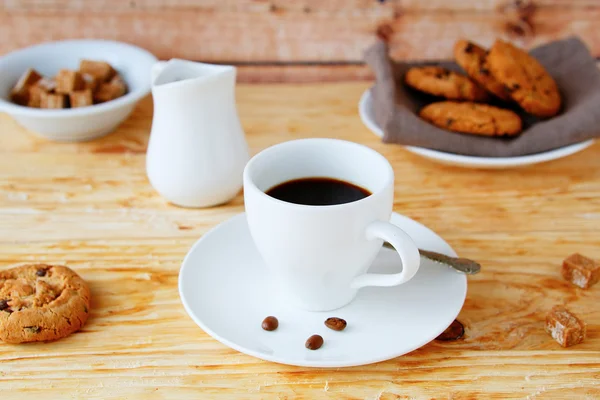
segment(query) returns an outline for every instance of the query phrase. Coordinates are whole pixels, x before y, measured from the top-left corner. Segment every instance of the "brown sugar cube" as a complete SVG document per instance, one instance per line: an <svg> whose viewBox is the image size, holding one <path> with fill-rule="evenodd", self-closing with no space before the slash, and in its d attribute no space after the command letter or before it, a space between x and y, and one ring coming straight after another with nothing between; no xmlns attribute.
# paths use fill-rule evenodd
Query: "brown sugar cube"
<svg viewBox="0 0 600 400"><path fill-rule="evenodd" d="M127 85L125 81L120 74L117 73L111 80L110 83L116 84L122 86L123 88L123 93L124 95L127 91Z"/></svg>
<svg viewBox="0 0 600 400"><path fill-rule="evenodd" d="M55 92L56 88L56 83L53 79L43 78L36 82L35 86L39 87L43 90L49 93Z"/></svg>
<svg viewBox="0 0 600 400"><path fill-rule="evenodd" d="M27 91L18 91L20 92L11 91L11 92L10 96L12 101L17 104L23 106L28 105L29 101L29 92Z"/></svg>
<svg viewBox="0 0 600 400"><path fill-rule="evenodd" d="M29 87L29 97L27 105L30 107L40 107L41 101L41 92L52 93L57 85L55 83L52 79L42 78L33 85Z"/></svg>
<svg viewBox="0 0 600 400"><path fill-rule="evenodd" d="M34 85L29 88L29 95L28 99L27 106L31 107L35 107L39 108L41 104L41 94L46 91L44 91L40 86Z"/></svg>
<svg viewBox="0 0 600 400"><path fill-rule="evenodd" d="M88 106L93 105L93 94L91 89L85 89L80 91L76 91L69 94L70 104L72 108Z"/></svg>
<svg viewBox="0 0 600 400"><path fill-rule="evenodd" d="M84 83L80 73L79 72L66 69L61 69L55 78L56 82L56 92L63 94L68 94L74 91L80 90L84 88Z"/></svg>
<svg viewBox="0 0 600 400"><path fill-rule="evenodd" d="M11 99L16 103L22 105L27 105L29 98L29 88L38 81L43 78L38 72L33 69L29 68L19 79L14 87L11 91Z"/></svg>
<svg viewBox="0 0 600 400"><path fill-rule="evenodd" d="M101 82L107 82L114 76L116 72L109 63L101 61L87 60L81 60L79 70L82 73L86 73L91 75L97 78Z"/></svg>
<svg viewBox="0 0 600 400"><path fill-rule="evenodd" d="M47 109L59 109L66 108L67 104L66 103L66 96L62 94L57 94L42 92L40 98L40 107Z"/></svg>
<svg viewBox="0 0 600 400"><path fill-rule="evenodd" d="M110 83L117 85L121 87L122 87L122 92L121 96L127 93L127 85L125 81L120 74L116 74L111 80Z"/></svg>
<svg viewBox="0 0 600 400"><path fill-rule="evenodd" d="M15 89L18 91L22 89L30 86L34 84L38 81L44 77L32 68L28 68L25 72L20 78L16 85L15 84Z"/></svg>
<svg viewBox="0 0 600 400"><path fill-rule="evenodd" d="M560 306L554 306L551 311L547 314L546 319L545 329L562 347L568 347L582 342L586 336L586 324L564 307L559 305Z"/></svg>
<svg viewBox="0 0 600 400"><path fill-rule="evenodd" d="M94 102L100 103L108 101L113 100L125 94L125 89L124 85L116 83L111 82L109 83L102 83L94 94Z"/></svg>
<svg viewBox="0 0 600 400"><path fill-rule="evenodd" d="M84 89L90 89L93 93L97 89L100 83L100 80L94 76L88 73L82 73L82 78L84 82Z"/></svg>
<svg viewBox="0 0 600 400"><path fill-rule="evenodd" d="M566 258L563 262L561 273L564 279L583 289L587 289L596 283L600 280L600 262L595 261L580 254L576 253Z"/></svg>

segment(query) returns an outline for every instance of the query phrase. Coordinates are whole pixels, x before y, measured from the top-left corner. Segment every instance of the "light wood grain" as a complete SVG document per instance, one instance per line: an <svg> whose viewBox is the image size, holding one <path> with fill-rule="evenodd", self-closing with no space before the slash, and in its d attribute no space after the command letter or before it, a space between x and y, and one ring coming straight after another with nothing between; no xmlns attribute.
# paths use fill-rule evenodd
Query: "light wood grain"
<svg viewBox="0 0 600 400"><path fill-rule="evenodd" d="M361 64L330 64L300 65L288 64L278 65L253 64L249 65L241 65L237 66L238 72L237 81L241 83L282 83L280 82L292 83L338 82L359 81L371 81L375 78L372 71L367 65Z"/></svg>
<svg viewBox="0 0 600 400"><path fill-rule="evenodd" d="M310 0L297 1L281 0L203 1L181 0L176 1L154 0L123 1L119 0L84 1L80 0L4 0L0 5L0 54L42 41L76 38L105 38L129 42L146 48L162 59L177 57L213 62L250 63L361 63L363 51L380 35L390 39L393 57L405 59L434 59L450 57L452 46L458 38L467 37L489 46L496 38L510 39L527 48L556 39L578 34L585 41L595 56L600 56L600 30L595 28L600 16L600 3L592 0L553 0L521 1L499 0L477 1L459 0L411 1L341 0L330 1Z"/></svg>
<svg viewBox="0 0 600 400"><path fill-rule="evenodd" d="M151 99L147 98L117 132L97 141L77 144L53 144L23 130L8 116L0 114L0 268L32 261L65 263L78 271L90 284L93 296L91 317L82 331L58 342L23 346L0 344L0 388L3 398L172 399L278 399L493 399L600 398L600 285L584 291L564 282L559 274L561 260L575 250L600 259L600 144L567 159L518 170L482 171L443 167L410 154L398 146L383 144L362 125L357 114L357 102L368 83L332 83L292 85L239 85L237 95L239 111L252 153L285 140L309 137L331 137L352 140L374 148L391 160L396 176L394 209L423 223L440 233L461 255L482 261L483 273L469 278L468 297L459 318L466 326L465 339L455 342L433 342L403 357L370 366L329 370L291 367L264 362L226 348L199 329L184 312L176 291L180 263L191 245L210 228L243 210L242 196L225 206L201 210L182 209L169 205L153 191L145 176L144 163L152 110ZM551 305L565 303L588 322L588 340L577 346L563 350L543 331L543 317Z"/></svg>
<svg viewBox="0 0 600 400"><path fill-rule="evenodd" d="M260 12L277 10L291 12L327 12L331 14L350 14L359 12L370 13L381 13L387 10L399 10L405 12L416 12L424 10L437 12L456 11L480 11L491 12L504 9L530 6L556 8L560 7L585 8L592 8L598 4L595 0L523 0L519 1L507 0L481 0L475 2L471 0L333 0L326 1L316 0L170 0L139 0L133 1L111 0L95 0L91 2L84 0L1 0L0 5L7 11L51 10L56 11L100 11L121 12L135 10L157 10L172 9L195 10L207 10L219 12Z"/></svg>

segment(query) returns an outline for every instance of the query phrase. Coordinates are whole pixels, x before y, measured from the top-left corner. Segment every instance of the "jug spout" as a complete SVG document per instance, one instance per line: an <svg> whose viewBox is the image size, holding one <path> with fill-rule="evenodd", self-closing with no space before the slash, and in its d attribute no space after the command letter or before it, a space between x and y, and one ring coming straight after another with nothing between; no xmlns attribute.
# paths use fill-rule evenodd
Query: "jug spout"
<svg viewBox="0 0 600 400"><path fill-rule="evenodd" d="M154 87L172 84L176 82L192 80L207 81L229 76L231 79L235 79L235 67L227 65L221 65L201 63L178 59L172 59L168 61L159 61L154 64L151 71L152 86Z"/></svg>

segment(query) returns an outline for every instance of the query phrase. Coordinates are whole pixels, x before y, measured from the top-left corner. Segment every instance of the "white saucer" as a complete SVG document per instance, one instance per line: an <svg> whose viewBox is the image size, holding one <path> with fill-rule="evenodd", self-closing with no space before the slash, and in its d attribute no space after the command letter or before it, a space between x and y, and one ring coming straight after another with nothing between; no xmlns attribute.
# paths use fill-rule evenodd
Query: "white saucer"
<svg viewBox="0 0 600 400"><path fill-rule="evenodd" d="M457 316L465 300L467 285L465 276L446 267L424 261L415 277L406 284L391 288L362 288L353 302L338 310L330 312L309 312L289 308L281 303L273 296L267 271L252 241L247 225L245 214L240 214L214 228L195 243L183 261L179 277L179 289L182 302L188 314L204 331L225 345L244 353L266 360L291 365L315 367L342 367L368 364L394 358L419 348L438 336ZM444 240L424 226L404 216L393 214L391 221L401 227L412 237L419 247L454 256L457 255ZM400 267L400 259L393 250L382 249L370 272L397 272ZM342 333L324 327L324 320L332 316L346 319L348 326ZM304 346L306 339L313 334L320 334L326 343L317 351L307 350ZM280 328L272 332L262 331L261 322L268 315L277 316Z"/></svg>
<svg viewBox="0 0 600 400"><path fill-rule="evenodd" d="M403 146L409 151L431 160L444 164L449 165L472 168L491 169L503 169L519 167L540 163L563 158L581 151L592 145L595 140L589 140L583 142L544 152L530 155L514 157L480 157L468 156L443 152L419 147L409 146ZM379 137L383 137L383 132L375 121L370 90L368 90L363 93L359 103L359 112L362 122L374 133Z"/></svg>

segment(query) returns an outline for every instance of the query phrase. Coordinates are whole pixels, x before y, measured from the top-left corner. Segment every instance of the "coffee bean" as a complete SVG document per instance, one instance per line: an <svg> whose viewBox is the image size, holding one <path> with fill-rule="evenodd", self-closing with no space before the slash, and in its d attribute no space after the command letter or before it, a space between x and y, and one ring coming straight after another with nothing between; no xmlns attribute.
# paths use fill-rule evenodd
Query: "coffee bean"
<svg viewBox="0 0 600 400"><path fill-rule="evenodd" d="M333 330L337 331L341 331L345 329L347 325L346 321L343 319L335 317L331 317L327 319L326 318L325 324L327 327Z"/></svg>
<svg viewBox="0 0 600 400"><path fill-rule="evenodd" d="M8 308L9 307L8 302L8 300L2 299L4 300L0 300L0 311L2 311Z"/></svg>
<svg viewBox="0 0 600 400"><path fill-rule="evenodd" d="M312 350L316 350L320 348L323 344L324 342L323 338L319 335L312 335L312 336L308 338L305 344L305 348Z"/></svg>
<svg viewBox="0 0 600 400"><path fill-rule="evenodd" d="M36 271L36 275L40 277L42 277L46 275L46 270L44 269L39 269Z"/></svg>
<svg viewBox="0 0 600 400"><path fill-rule="evenodd" d="M464 336L464 327L462 323L458 320L454 320L450 326L442 333L436 338L436 340L445 341L451 341L459 339Z"/></svg>
<svg viewBox="0 0 600 400"><path fill-rule="evenodd" d="M278 321L276 317L272 316L268 316L263 320L262 325L262 329L263 329L267 331L272 331L277 329L278 327Z"/></svg>

